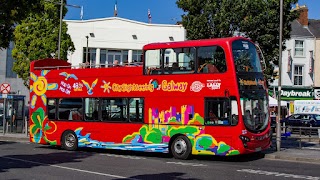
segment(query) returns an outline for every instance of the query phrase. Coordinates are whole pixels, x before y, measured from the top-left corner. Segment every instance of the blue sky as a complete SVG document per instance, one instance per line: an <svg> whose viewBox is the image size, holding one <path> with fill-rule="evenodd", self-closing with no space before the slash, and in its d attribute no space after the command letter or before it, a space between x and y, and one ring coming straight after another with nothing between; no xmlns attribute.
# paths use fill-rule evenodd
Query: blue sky
<svg viewBox="0 0 320 180"><path fill-rule="evenodd" d="M176 4L175 5L176 0L117 0L118 17L134 20L142 22L148 22L148 10L149 8L151 13L152 19L152 23L161 24L175 24L179 20L181 20L182 10L178 8ZM114 12L114 8L115 0L67 0L68 4L78 5L84 7L83 19L94 19L99 18L112 17ZM299 0L299 5L306 5L309 9L309 19L320 19L320 0ZM68 7L69 10L65 18L69 20L80 20L80 9L71 7Z"/></svg>

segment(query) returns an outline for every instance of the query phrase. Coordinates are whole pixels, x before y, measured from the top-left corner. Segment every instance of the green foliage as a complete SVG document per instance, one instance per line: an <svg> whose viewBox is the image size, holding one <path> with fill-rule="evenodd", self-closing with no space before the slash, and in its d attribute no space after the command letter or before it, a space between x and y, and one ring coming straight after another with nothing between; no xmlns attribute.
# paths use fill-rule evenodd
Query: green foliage
<svg viewBox="0 0 320 180"><path fill-rule="evenodd" d="M46 58L53 58L57 56L58 42L59 33L60 17L60 6L56 4L44 1L41 11L35 12L30 13L26 19L22 20L20 24L16 26L16 28L14 32L15 44L14 48L12 52L13 57L16 61L14 62L13 71L17 73L19 77L23 79L26 86L28 86L29 70L30 62L34 60ZM67 25L64 21L62 24L61 43L61 48L60 55L61 59L67 59L67 52L74 52L75 48L70 36L67 32ZM63 14L65 15L68 9L64 8Z"/></svg>
<svg viewBox="0 0 320 180"><path fill-rule="evenodd" d="M15 24L19 23L28 16L29 12L35 11L36 13L40 7L40 1L36 0L0 0L0 49L9 47L9 43L13 40L13 36L14 26Z"/></svg>
<svg viewBox="0 0 320 180"><path fill-rule="evenodd" d="M270 80L272 80L273 64L278 64L279 58L279 41L280 7L280 0L195 0L177 0L177 4L185 13L182 17L182 23L187 31L187 39L203 39L225 37L229 37L241 32L241 35L250 38L253 42L257 42L260 46L262 50L266 60L267 69L265 71L266 77ZM288 38L289 40L291 29L290 23L299 16L297 11L291 11L291 5L295 4L299 0L284 0L283 15L283 45Z"/></svg>

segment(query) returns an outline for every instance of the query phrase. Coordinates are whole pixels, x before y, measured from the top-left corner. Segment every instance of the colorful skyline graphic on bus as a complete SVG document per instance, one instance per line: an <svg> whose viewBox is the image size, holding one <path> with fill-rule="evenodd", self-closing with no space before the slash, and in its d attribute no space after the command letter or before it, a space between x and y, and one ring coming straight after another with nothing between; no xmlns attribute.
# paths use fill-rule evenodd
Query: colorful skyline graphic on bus
<svg viewBox="0 0 320 180"><path fill-rule="evenodd" d="M170 109L165 111L159 111L155 108L150 108L149 111L150 116L149 117L150 124L142 126L139 131L126 136L123 138L122 143L118 144L111 142L103 142L96 140L90 138L90 132L84 135L80 134L83 127L76 128L75 132L79 140L79 147L83 147L102 148L111 149L132 150L150 152L160 152L167 153L168 151L170 138L177 134L186 135L191 141L193 154L202 154L226 156L239 154L239 151L234 149L223 141L217 142L215 138L208 134L205 134L204 120L198 113L194 113L194 106L183 105L181 108L181 113L176 111L176 107L170 107ZM190 116L192 119L188 120ZM183 126L188 124L190 126ZM188 115L192 114L192 116Z"/></svg>

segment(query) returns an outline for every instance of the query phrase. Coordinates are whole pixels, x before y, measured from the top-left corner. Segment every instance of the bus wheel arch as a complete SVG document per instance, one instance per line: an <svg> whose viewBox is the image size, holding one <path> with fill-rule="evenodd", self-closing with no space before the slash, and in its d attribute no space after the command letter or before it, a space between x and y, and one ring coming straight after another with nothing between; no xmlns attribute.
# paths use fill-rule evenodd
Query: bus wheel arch
<svg viewBox="0 0 320 180"><path fill-rule="evenodd" d="M75 151L78 147L78 139L75 133L73 133L75 132L71 130L67 130L63 132L61 138L61 147L66 150L71 151Z"/></svg>
<svg viewBox="0 0 320 180"><path fill-rule="evenodd" d="M177 159L181 159L185 160L190 158L191 157L192 149L192 145L188 137L184 135L180 134L175 134L177 135L172 136L169 143L169 153L174 156L173 157Z"/></svg>

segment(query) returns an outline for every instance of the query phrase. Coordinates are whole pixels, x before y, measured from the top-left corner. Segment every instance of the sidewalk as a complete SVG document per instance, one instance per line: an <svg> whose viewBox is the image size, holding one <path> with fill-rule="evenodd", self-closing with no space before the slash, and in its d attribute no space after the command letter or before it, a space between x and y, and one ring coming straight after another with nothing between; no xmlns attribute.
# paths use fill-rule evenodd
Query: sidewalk
<svg viewBox="0 0 320 180"><path fill-rule="evenodd" d="M276 148L276 142L274 138L272 147L267 150L262 151L263 155L264 153L264 158L268 159L283 160L287 160L291 161L302 162L315 163L320 164L320 143L318 142L313 142L303 141L302 145L302 149L299 148L299 141L296 140L298 139L293 138L290 138L286 139L282 139L281 142L281 151L277 151ZM13 134L9 133L4 135L1 132L0 137L0 141L4 141L25 142L29 142L29 136L28 138L26 134Z"/></svg>
<svg viewBox="0 0 320 180"><path fill-rule="evenodd" d="M31 141L29 139L29 135L27 136L26 134L18 133L7 133L4 135L2 131L0 134L0 141L7 141L22 142L27 142Z"/></svg>
<svg viewBox="0 0 320 180"><path fill-rule="evenodd" d="M310 141L306 139L302 140L301 145L301 150L299 147L299 139L294 136L292 137L286 138L282 138L281 141L281 150L279 151L276 150L276 141L274 137L272 147L267 150L263 151L264 154L266 159L288 160L291 161L302 162L315 163L320 164L320 142L315 140Z"/></svg>

